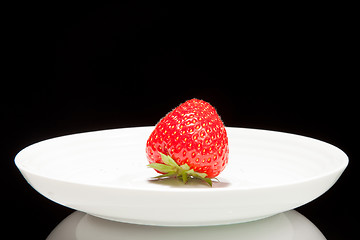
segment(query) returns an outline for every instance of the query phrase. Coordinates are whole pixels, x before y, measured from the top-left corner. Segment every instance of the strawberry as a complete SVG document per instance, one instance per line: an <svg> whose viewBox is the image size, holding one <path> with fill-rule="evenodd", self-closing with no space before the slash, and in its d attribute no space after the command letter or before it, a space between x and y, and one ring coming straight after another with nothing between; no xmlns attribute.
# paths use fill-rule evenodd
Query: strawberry
<svg viewBox="0 0 360 240"><path fill-rule="evenodd" d="M162 174L156 178L162 178L175 176L181 179L185 183L191 178L199 178L205 181L210 185L212 185L211 179L219 175L224 169L228 162L228 153L229 153L227 132L222 121L214 108L207 102L197 99L191 99L180 105L160 120L147 141L146 148L146 152L150 167Z"/></svg>

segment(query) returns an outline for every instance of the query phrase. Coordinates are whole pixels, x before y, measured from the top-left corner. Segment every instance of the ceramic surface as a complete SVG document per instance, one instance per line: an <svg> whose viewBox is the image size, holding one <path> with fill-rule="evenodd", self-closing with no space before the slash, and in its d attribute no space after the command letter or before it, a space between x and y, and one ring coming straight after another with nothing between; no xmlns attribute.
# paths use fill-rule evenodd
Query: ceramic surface
<svg viewBox="0 0 360 240"><path fill-rule="evenodd" d="M292 134L263 130L227 127L229 142L229 164L214 183L212 188L201 182L194 181L185 185L175 179L155 181L151 177L158 175L155 171L146 167L148 163L145 154L146 141L154 127L136 127L92 132L70 135L51 139L34 144L22 150L15 158L15 163L29 184L44 196L62 205L110 220L149 225L172 226L197 226L230 224L250 221L263 218L295 208L315 199L328 190L338 179L348 164L348 159L345 153L330 144L310 138Z"/></svg>

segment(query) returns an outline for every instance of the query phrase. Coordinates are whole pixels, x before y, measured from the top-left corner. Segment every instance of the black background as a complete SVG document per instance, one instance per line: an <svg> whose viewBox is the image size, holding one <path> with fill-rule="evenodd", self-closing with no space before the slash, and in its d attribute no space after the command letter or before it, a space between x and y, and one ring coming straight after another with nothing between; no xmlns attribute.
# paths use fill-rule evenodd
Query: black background
<svg viewBox="0 0 360 240"><path fill-rule="evenodd" d="M252 6L208 5L181 5L174 6L132 3L112 4L59 4L49 6L18 6L11 8L12 16L8 18L9 42L6 46L10 53L5 66L12 73L3 81L1 99L3 138L1 157L2 181L5 192L2 196L3 212L11 211L7 221L16 238L22 234L33 239L44 239L58 223L73 211L44 198L29 186L13 163L16 153L30 144L53 137L74 133L96 130L136 126L153 125L170 110L186 100L196 97L209 102L216 107L226 126L231 126L266 129L300 134L328 142L342 149L350 157L350 163L343 175L333 188L316 200L297 209L314 223L328 239L350 239L354 230L355 195L357 186L356 173L359 156L355 137L358 133L358 95L356 78L352 73L355 67L354 56L354 31L352 27L353 17L350 6L324 5L320 6L308 5L286 6L262 5Z"/></svg>

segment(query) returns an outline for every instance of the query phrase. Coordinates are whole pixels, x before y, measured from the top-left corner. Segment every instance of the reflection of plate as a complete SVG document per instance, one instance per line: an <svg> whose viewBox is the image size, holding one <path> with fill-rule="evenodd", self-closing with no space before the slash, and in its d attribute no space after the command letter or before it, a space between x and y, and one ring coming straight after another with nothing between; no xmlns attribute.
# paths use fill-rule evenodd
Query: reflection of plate
<svg viewBox="0 0 360 240"><path fill-rule="evenodd" d="M260 240L325 240L323 234L306 218L296 211L292 210L266 219L247 223L218 226L196 227L170 227L148 226L115 222L110 221L98 218L79 212L75 212L62 221L52 232L46 240L66 240L70 239L87 240L96 240L100 239L105 240L125 239L132 240L168 240L199 239L216 240L220 239L233 240L243 239Z"/></svg>
<svg viewBox="0 0 360 240"><path fill-rule="evenodd" d="M349 159L341 150L329 144L313 139L296 135L270 131L227 127L230 152L228 165L219 178L220 182L214 182L214 187L210 188L205 184L195 182L185 185L176 181L150 181L151 177L157 174L146 166L145 143L153 127L139 127L100 131L71 135L47 140L27 147L16 156L15 163L29 183L39 192L48 198L63 205L104 218L124 222L153 225L184 226L216 225L243 222L267 217L302 205L318 197L330 188L337 180L347 165Z"/></svg>

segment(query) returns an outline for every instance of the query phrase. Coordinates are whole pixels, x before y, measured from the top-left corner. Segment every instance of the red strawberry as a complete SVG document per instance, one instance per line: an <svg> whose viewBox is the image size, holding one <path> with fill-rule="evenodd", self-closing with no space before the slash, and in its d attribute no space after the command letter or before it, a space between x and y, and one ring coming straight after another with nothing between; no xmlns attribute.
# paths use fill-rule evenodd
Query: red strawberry
<svg viewBox="0 0 360 240"><path fill-rule="evenodd" d="M158 123L148 139L146 146L146 151L149 162L149 167L154 168L157 172L162 173L159 177L163 177L176 176L181 179L186 183L189 177L200 178L204 180L211 185L212 183L210 179L219 175L224 169L228 161L228 153L229 153L227 133L223 123L214 108L208 103L204 101L196 99L192 99L185 102L169 113Z"/></svg>

